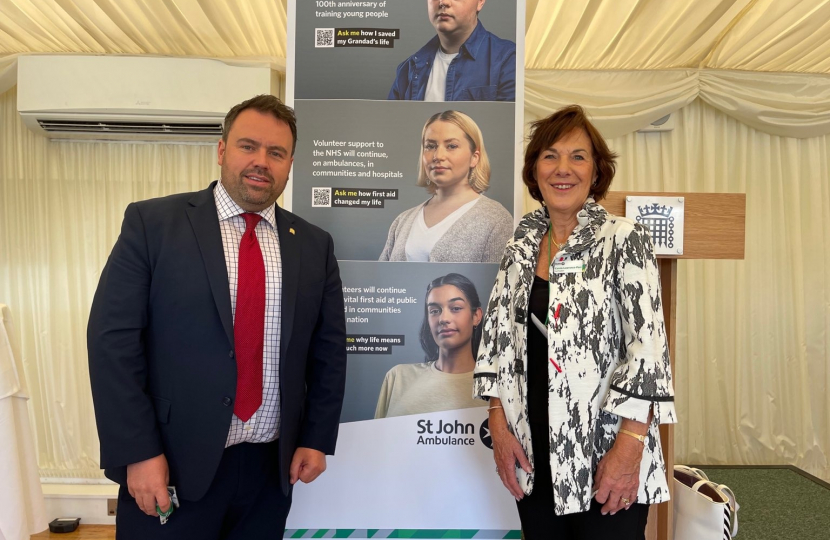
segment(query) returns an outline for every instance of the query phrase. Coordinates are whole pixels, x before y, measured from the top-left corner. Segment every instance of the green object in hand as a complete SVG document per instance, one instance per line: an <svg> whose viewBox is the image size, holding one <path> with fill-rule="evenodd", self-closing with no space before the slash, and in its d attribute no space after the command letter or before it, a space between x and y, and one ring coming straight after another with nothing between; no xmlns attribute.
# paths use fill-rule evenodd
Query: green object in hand
<svg viewBox="0 0 830 540"><path fill-rule="evenodd" d="M168 494L170 498L170 505L169 509L165 512L162 511L158 504L156 506L156 510L159 516L160 521L161 525L165 525L170 515L173 513L174 509L179 507L179 502L175 486L168 486L167 488Z"/></svg>

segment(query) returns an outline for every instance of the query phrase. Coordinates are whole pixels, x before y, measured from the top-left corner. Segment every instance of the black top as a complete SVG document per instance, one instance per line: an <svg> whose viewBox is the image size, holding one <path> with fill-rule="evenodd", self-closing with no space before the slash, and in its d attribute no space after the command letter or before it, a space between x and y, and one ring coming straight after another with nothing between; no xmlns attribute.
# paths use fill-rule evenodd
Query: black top
<svg viewBox="0 0 830 540"><path fill-rule="evenodd" d="M528 391L528 420L531 425L537 425L546 429L548 425L548 400L549 396L548 363L548 350L547 335L543 334L528 316L527 326L528 346L528 379L527 383ZM534 314L544 324L548 315L549 303L549 282L538 276L534 276L530 297L529 308L530 313Z"/></svg>

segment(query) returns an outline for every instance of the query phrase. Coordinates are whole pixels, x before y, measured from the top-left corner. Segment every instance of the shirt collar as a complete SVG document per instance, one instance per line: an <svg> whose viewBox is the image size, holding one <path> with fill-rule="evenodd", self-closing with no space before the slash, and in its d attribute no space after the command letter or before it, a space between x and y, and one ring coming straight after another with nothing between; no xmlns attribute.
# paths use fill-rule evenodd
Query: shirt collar
<svg viewBox="0 0 830 540"><path fill-rule="evenodd" d="M479 48L486 36L487 32L480 21L478 21L476 27L472 33L460 48L460 52L466 52L467 56L475 60Z"/></svg>
<svg viewBox="0 0 830 540"><path fill-rule="evenodd" d="M221 180L214 187L214 196L216 204L218 217L219 221L223 221L247 212L234 201L224 187ZM276 229L275 207L276 202L261 211L256 213L263 217L261 218Z"/></svg>
<svg viewBox="0 0 830 540"><path fill-rule="evenodd" d="M481 45L486 38L488 33L479 20L473 32L459 49L459 54L463 54L475 60L478 51ZM436 54L440 49L440 40L437 33L428 43L413 55L413 60L419 63L427 63L431 62Z"/></svg>

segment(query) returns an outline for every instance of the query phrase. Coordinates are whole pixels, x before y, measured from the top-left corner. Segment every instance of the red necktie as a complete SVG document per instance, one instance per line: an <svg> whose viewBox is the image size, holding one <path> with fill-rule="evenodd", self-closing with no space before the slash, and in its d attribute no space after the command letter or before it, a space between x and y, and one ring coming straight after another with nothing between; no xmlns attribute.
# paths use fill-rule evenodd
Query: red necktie
<svg viewBox="0 0 830 540"><path fill-rule="evenodd" d="M266 273L263 258L255 231L256 225L261 219L260 215L252 213L242 213L246 223L246 230L239 245L237 295L234 328L235 353L237 365L237 382L234 412L243 422L247 422L262 403L263 359Z"/></svg>

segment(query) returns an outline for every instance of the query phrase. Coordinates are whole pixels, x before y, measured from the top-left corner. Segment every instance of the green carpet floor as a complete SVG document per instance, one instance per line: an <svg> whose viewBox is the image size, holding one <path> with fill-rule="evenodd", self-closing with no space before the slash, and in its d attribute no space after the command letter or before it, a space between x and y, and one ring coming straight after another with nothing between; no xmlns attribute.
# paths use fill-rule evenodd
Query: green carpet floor
<svg viewBox="0 0 830 540"><path fill-rule="evenodd" d="M734 491L740 507L738 540L830 540L830 490L788 469L728 469L708 468L700 467L712 481L729 486Z"/></svg>

